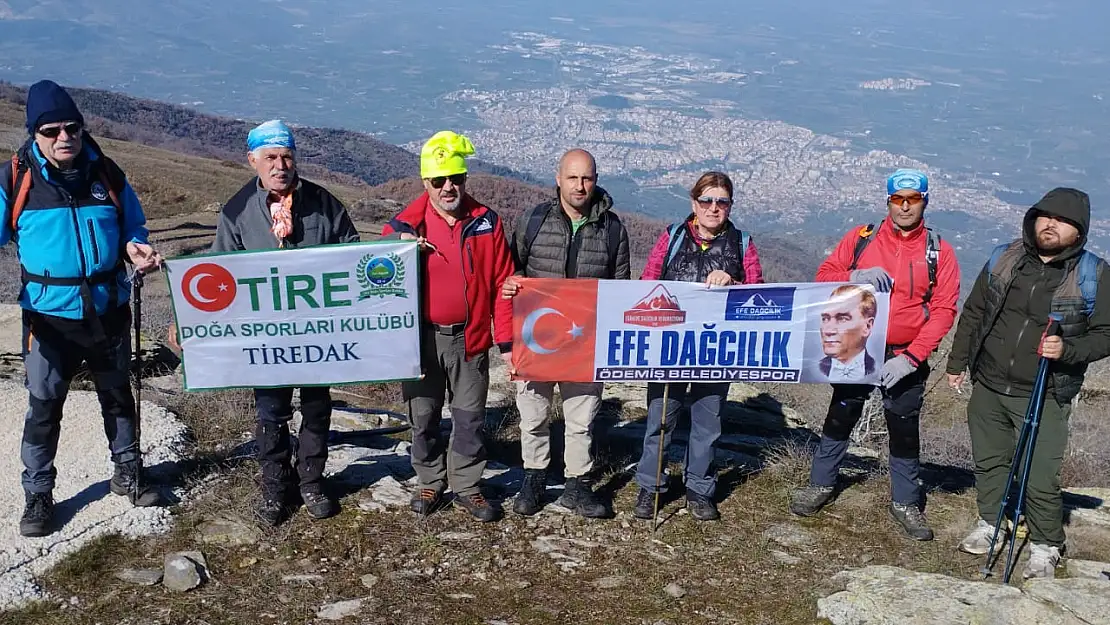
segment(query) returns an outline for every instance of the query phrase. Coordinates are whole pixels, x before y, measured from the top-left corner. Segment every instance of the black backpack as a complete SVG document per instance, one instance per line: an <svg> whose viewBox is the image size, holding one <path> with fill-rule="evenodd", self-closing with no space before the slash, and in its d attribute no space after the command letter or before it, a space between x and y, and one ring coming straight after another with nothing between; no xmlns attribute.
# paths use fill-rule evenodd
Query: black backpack
<svg viewBox="0 0 1110 625"><path fill-rule="evenodd" d="M941 245L941 237L930 228L926 227L927 234L926 259L929 282L927 290L923 297L923 304L928 315L928 303L931 299L936 284L939 261L939 253ZM875 224L871 223L859 230L858 237L853 253L853 259L848 271L855 270L862 253L874 237L876 231Z"/></svg>

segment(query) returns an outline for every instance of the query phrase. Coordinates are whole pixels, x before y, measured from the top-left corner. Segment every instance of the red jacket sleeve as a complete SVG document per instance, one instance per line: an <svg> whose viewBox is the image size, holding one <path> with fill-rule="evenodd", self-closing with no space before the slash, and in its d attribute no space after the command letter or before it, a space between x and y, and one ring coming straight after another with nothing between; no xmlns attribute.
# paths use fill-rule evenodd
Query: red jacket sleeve
<svg viewBox="0 0 1110 625"><path fill-rule="evenodd" d="M513 307L511 299L505 299L501 297L501 288L506 279L510 277L515 271L515 266L502 222L498 219L493 233L494 245L493 284L490 293L492 303L494 334L494 340L503 354L511 350L513 327Z"/></svg>
<svg viewBox="0 0 1110 625"><path fill-rule="evenodd" d="M757 250L753 239L749 239L747 248L743 254L744 284L760 284L764 283L761 265Z"/></svg>
<svg viewBox="0 0 1110 625"><path fill-rule="evenodd" d="M851 265L856 241L859 235L858 228L854 228L844 236L833 252L819 267L816 276L816 282L847 282L851 279L849 269Z"/></svg>
<svg viewBox="0 0 1110 625"><path fill-rule="evenodd" d="M924 362L939 346L943 338L953 326L957 313L957 301L959 297L961 285L958 261L954 250L947 242L942 240L938 263L937 280L932 297L929 303L929 318L924 324L916 337L904 351L920 362Z"/></svg>
<svg viewBox="0 0 1110 625"><path fill-rule="evenodd" d="M660 280L664 269L665 258L670 239L668 231L665 229L658 239L651 251L640 278L642 280Z"/></svg>

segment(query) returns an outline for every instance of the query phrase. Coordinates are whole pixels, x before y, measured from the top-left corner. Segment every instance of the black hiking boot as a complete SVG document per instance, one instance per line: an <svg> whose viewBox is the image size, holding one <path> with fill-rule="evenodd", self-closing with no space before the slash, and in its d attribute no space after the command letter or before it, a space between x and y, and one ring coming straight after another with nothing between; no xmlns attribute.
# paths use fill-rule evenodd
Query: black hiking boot
<svg viewBox="0 0 1110 625"><path fill-rule="evenodd" d="M49 535L52 531L51 524L54 507L52 493L25 493L26 506L20 521L20 534L27 537L41 537Z"/></svg>
<svg viewBox="0 0 1110 625"><path fill-rule="evenodd" d="M112 493L122 496L128 496L133 506L141 507L160 506L163 502L160 492L147 481L140 462L115 463L114 472L110 482L110 489Z"/></svg>
<svg viewBox="0 0 1110 625"><path fill-rule="evenodd" d="M264 482L262 488L261 498L255 510L257 516L262 522L271 527L276 527L288 519L293 511L293 507L290 503L288 494L289 490L286 484L275 484Z"/></svg>
<svg viewBox="0 0 1110 625"><path fill-rule="evenodd" d="M815 514L832 500L834 492L834 486L820 486L811 484L805 488L797 490L793 495L789 510L794 514L800 516L811 516Z"/></svg>
<svg viewBox="0 0 1110 625"><path fill-rule="evenodd" d="M638 493L635 505L633 509L633 516L638 519L645 520L651 520L653 517L656 494L650 492L645 489L641 488Z"/></svg>
<svg viewBox="0 0 1110 625"><path fill-rule="evenodd" d="M339 513L340 508L337 502L327 495L321 485L315 485L300 488L300 495L306 509L313 518L317 520L321 520L334 516Z"/></svg>
<svg viewBox="0 0 1110 625"><path fill-rule="evenodd" d="M546 471L542 469L526 469L521 489L514 502L513 509L514 513L526 516L534 515L541 510L543 495L546 489Z"/></svg>
<svg viewBox="0 0 1110 625"><path fill-rule="evenodd" d="M911 538L921 541L931 541L934 537L934 533L928 525L924 514L916 504L901 504L892 502L889 509L891 515L894 519Z"/></svg>
<svg viewBox="0 0 1110 625"><path fill-rule="evenodd" d="M705 521L716 520L720 518L719 512L715 503L711 497L698 494L688 489L686 493L686 505L687 509L693 518L699 521Z"/></svg>
<svg viewBox="0 0 1110 625"><path fill-rule="evenodd" d="M571 510L580 516L587 518L604 518L609 516L609 510L602 500L593 490L587 481L582 478L568 478L565 484L564 491L557 501L558 504Z"/></svg>
<svg viewBox="0 0 1110 625"><path fill-rule="evenodd" d="M443 503L443 493L437 490L430 488L420 488L410 501L410 509L416 514L423 517L427 517L440 508Z"/></svg>
<svg viewBox="0 0 1110 625"><path fill-rule="evenodd" d="M456 506L465 511L478 520L482 522L490 522L498 520L501 517L500 510L489 503L481 493L475 493L467 496L459 495L455 495L453 503Z"/></svg>

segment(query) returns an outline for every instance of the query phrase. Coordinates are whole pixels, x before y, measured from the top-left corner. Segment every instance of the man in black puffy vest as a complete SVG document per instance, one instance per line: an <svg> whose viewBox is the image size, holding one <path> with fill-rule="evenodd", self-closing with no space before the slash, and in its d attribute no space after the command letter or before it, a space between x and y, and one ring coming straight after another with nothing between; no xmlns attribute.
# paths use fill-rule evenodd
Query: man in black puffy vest
<svg viewBox="0 0 1110 625"><path fill-rule="evenodd" d="M554 198L522 213L510 242L517 275L533 278L569 278L630 279L628 233L612 208L614 200L597 183L597 168L593 156L583 149L570 149L559 160ZM567 482L558 503L585 518L602 518L610 515L610 510L589 485L588 474L594 469L591 454L593 422L601 406L603 383L558 382L565 425L564 471ZM550 463L550 409L556 383L520 380L517 384L517 404L520 415L522 457L525 475L521 491L514 502L514 513L533 516L542 508L547 470ZM502 285L502 297L515 297L520 285L511 278Z"/></svg>
<svg viewBox="0 0 1110 625"><path fill-rule="evenodd" d="M1041 354L1050 361L1045 404L1028 480L1026 515L1032 546L1024 577L1053 577L1065 543L1060 472L1067 441L1070 403L1080 390L1088 364L1110 355L1110 289L1104 260L1084 250L1090 222L1090 206L1087 194L1067 187L1051 190L1025 214L1022 239L998 247L979 276L963 308L947 367L950 387L959 389L969 370L974 388L967 408L974 460L980 518L972 532L958 546L964 552L983 556L989 549L1017 440L1027 410ZM1062 315L1062 336L1044 338L1050 312Z"/></svg>

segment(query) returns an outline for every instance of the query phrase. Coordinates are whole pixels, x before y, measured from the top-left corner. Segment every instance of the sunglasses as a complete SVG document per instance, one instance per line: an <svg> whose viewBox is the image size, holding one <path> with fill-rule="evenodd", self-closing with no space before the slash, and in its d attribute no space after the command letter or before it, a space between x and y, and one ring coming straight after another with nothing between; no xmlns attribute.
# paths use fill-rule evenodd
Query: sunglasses
<svg viewBox="0 0 1110 625"><path fill-rule="evenodd" d="M465 183L466 177L466 173L462 173L458 174L454 174L449 176L439 176L430 178L429 181L433 188L439 189L443 187L448 179L451 181L454 186L459 186Z"/></svg>
<svg viewBox="0 0 1110 625"><path fill-rule="evenodd" d="M82 130L82 125L76 122L72 122L59 126L42 127L37 130L38 134L48 138L55 138L59 136L63 130L71 137L75 137Z"/></svg>
<svg viewBox="0 0 1110 625"><path fill-rule="evenodd" d="M706 208L712 207L715 204L723 208L727 209L733 204L733 200L731 198L719 197L702 196L697 198L697 202L701 207Z"/></svg>
<svg viewBox="0 0 1110 625"><path fill-rule="evenodd" d="M920 193L916 193L911 195L889 195L888 202L897 206L900 206L906 203L913 205L920 203L924 200L924 196Z"/></svg>

